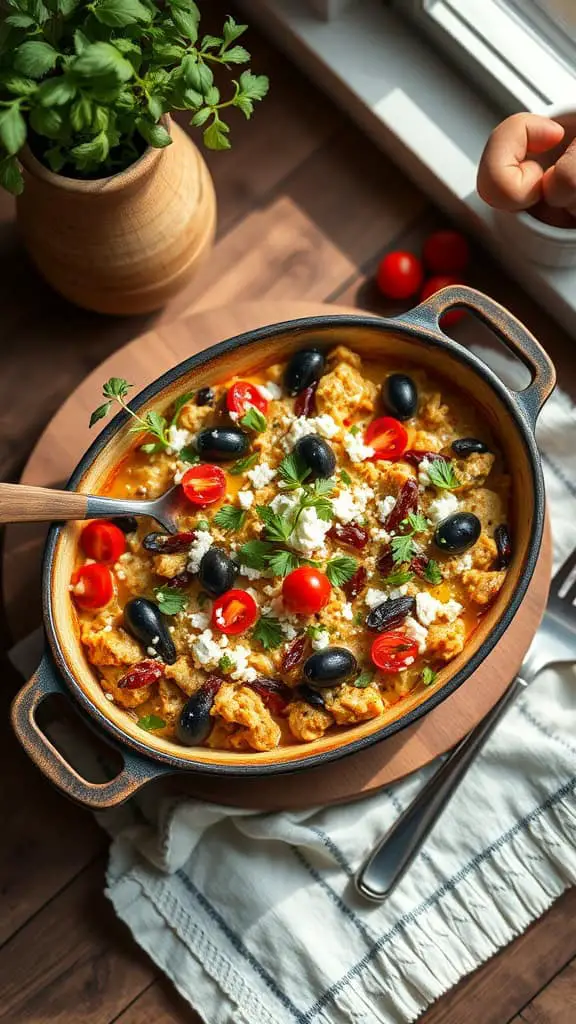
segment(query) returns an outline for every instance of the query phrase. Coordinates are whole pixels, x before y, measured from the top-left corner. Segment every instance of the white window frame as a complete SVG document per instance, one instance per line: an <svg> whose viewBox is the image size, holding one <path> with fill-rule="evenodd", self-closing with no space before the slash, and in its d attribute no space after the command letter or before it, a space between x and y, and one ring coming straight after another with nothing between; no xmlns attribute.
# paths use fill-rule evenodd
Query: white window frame
<svg viewBox="0 0 576 1024"><path fill-rule="evenodd" d="M540 8L529 0L510 0L510 7L496 0L391 0L395 9L411 17L460 67L468 77L472 77L488 93L501 109L511 113L520 110L543 112L547 107L576 105L576 40L571 63L571 40L565 33L555 27Z"/></svg>

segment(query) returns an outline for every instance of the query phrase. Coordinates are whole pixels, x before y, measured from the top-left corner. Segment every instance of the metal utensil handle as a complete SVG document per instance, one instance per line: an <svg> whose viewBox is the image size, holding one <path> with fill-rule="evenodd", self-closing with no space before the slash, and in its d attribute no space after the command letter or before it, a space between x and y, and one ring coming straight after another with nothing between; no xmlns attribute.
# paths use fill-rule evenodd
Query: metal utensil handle
<svg viewBox="0 0 576 1024"><path fill-rule="evenodd" d="M374 850L370 854L356 875L355 884L359 893L367 899L376 902L384 900L410 865L479 751L504 713L527 684L518 676L504 695L477 727L458 745L442 766L427 783Z"/></svg>

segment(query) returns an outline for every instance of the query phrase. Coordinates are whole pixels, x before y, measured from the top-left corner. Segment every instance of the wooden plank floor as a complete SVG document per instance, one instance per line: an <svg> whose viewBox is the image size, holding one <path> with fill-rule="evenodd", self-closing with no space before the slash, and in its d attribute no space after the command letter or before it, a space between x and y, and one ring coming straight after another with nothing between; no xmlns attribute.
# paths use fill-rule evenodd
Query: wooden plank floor
<svg viewBox="0 0 576 1024"><path fill-rule="evenodd" d="M192 310L260 296L338 301L383 312L395 312L375 296L370 277L383 252L398 245L418 245L427 230L443 219L389 161L266 41L251 33L255 68L271 74L273 91L249 125L239 119L234 126L234 151L208 158L218 191L220 215L218 243L201 279L161 314L166 320ZM35 771L10 734L6 710L19 681L9 665L3 665L0 737L0 810L3 838L0 848L0 1021L42 1024L192 1024L200 1018L176 995L116 919L102 893L107 841L89 814L67 802ZM0 478L16 479L39 432L67 394L102 359L146 328L155 318L105 319L68 307L39 280L16 242L11 200L0 199L0 240L2 320L0 395ZM503 1024L510 1020L541 1024L572 1024L576 1019L576 892L570 892L520 938L437 1003L422 1019L427 1024ZM557 362L562 386L576 396L573 342L479 250L469 279L507 304L538 334ZM10 645L6 620L2 624L2 649ZM213 0L215 17L229 8Z"/></svg>

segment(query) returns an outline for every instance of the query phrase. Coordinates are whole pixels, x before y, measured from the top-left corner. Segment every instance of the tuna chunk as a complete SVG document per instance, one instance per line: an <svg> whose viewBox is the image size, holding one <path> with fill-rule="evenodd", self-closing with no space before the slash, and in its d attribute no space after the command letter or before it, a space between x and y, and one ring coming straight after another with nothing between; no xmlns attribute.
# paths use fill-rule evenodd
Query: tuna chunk
<svg viewBox="0 0 576 1024"><path fill-rule="evenodd" d="M504 571L481 571L473 569L463 573L461 579L469 597L478 605L484 606L490 603L496 596L503 585L506 574Z"/></svg>
<svg viewBox="0 0 576 1024"><path fill-rule="evenodd" d="M326 708L332 713L337 724L350 724L375 718L383 712L384 704L379 691L373 686L361 688L345 684L335 690L332 695L326 697Z"/></svg>
<svg viewBox="0 0 576 1024"><path fill-rule="evenodd" d="M231 748L240 750L251 749L262 751L273 749L278 746L281 736L280 728L269 713L259 695L248 687L242 686L238 689L232 684L224 684L217 693L211 713L214 717L219 716L228 722L242 727L229 736L229 741Z"/></svg>
<svg viewBox="0 0 576 1024"><path fill-rule="evenodd" d="M289 704L288 722L290 729L295 738L305 742L309 742L321 737L334 722L333 716L321 708L314 707L303 700Z"/></svg>

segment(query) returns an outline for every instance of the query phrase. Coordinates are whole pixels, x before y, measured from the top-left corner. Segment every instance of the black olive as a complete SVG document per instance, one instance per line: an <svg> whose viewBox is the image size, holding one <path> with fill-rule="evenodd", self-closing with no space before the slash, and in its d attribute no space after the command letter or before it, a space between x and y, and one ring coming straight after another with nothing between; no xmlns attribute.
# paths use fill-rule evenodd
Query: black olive
<svg viewBox="0 0 576 1024"><path fill-rule="evenodd" d="M468 512L459 512L448 517L439 523L434 534L434 542L441 551L453 554L461 554L474 545L480 536L481 530L481 523L477 516Z"/></svg>
<svg viewBox="0 0 576 1024"><path fill-rule="evenodd" d="M315 707L325 708L324 698L320 692L305 684L302 684L297 691L297 696L302 700Z"/></svg>
<svg viewBox="0 0 576 1024"><path fill-rule="evenodd" d="M306 681L316 687L328 687L339 684L350 677L358 671L356 659L348 649L340 647L328 647L311 655L304 664L303 673Z"/></svg>
<svg viewBox="0 0 576 1024"><path fill-rule="evenodd" d="M418 394L415 382L407 374L395 373L387 377L382 386L382 400L385 410L399 420L408 420L416 414L418 403Z"/></svg>
<svg viewBox="0 0 576 1024"><path fill-rule="evenodd" d="M324 355L317 349L307 349L295 353L288 362L284 376L284 385L289 395L294 396L306 388L317 382L324 372L325 362Z"/></svg>
<svg viewBox="0 0 576 1024"><path fill-rule="evenodd" d="M195 396L195 401L196 405L200 406L213 405L215 400L215 391L210 387L205 387L198 390Z"/></svg>
<svg viewBox="0 0 576 1024"><path fill-rule="evenodd" d="M512 555L512 551L511 540L508 528L505 524L497 526L494 532L494 539L496 543L498 552L496 564L496 569L501 570L507 568L510 563Z"/></svg>
<svg viewBox="0 0 576 1024"><path fill-rule="evenodd" d="M384 630L394 629L401 625L405 618L413 613L416 603L414 597L408 596L402 596L402 597L385 601L372 609L369 613L366 619L366 626L373 631L381 632Z"/></svg>
<svg viewBox="0 0 576 1024"><path fill-rule="evenodd" d="M152 648L166 664L173 664L177 657L175 645L170 635L166 621L157 604L146 598L138 597L129 601L124 608L124 626L129 633L144 645L145 649Z"/></svg>
<svg viewBox="0 0 576 1024"><path fill-rule="evenodd" d="M199 580L205 590L212 596L220 596L232 587L238 570L236 565L228 556L225 551L217 547L211 547L203 556L200 562L198 573Z"/></svg>
<svg viewBox="0 0 576 1024"><path fill-rule="evenodd" d="M222 680L215 678L209 678L190 698L184 706L176 725L176 736L181 743L187 746L199 745L206 739L211 730L214 720L210 714L216 692L221 684Z"/></svg>
<svg viewBox="0 0 576 1024"><path fill-rule="evenodd" d="M305 480L310 481L318 477L327 479L333 475L336 467L336 457L332 448L323 438L316 434L310 434L301 438L294 446L294 451L301 459L311 472Z"/></svg>
<svg viewBox="0 0 576 1024"><path fill-rule="evenodd" d="M137 519L132 516L126 516L124 517L120 516L111 518L110 521L124 533L129 534L136 532L138 526Z"/></svg>
<svg viewBox="0 0 576 1024"><path fill-rule="evenodd" d="M490 450L485 443L478 439L470 437L454 440L451 446L454 453L457 455L465 458L472 454L477 454L488 453Z"/></svg>
<svg viewBox="0 0 576 1024"><path fill-rule="evenodd" d="M245 432L236 427L215 427L203 428L196 437L196 449L199 455L213 461L231 461L245 454L249 447L249 437Z"/></svg>

